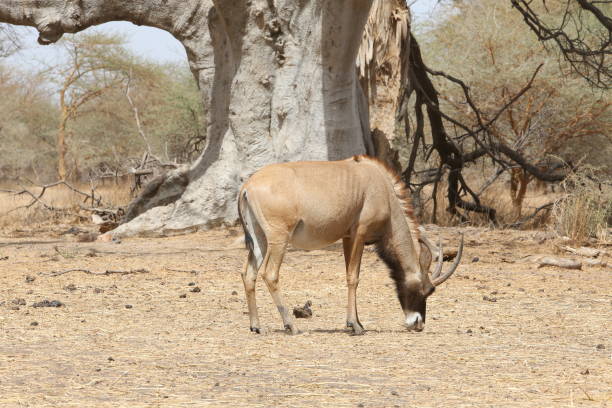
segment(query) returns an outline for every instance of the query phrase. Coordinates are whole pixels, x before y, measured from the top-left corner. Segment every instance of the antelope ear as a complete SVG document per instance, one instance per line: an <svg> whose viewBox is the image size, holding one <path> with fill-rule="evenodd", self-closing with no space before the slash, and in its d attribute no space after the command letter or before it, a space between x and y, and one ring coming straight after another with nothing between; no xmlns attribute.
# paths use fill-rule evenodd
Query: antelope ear
<svg viewBox="0 0 612 408"><path fill-rule="evenodd" d="M432 260L433 259L432 254L427 245L421 240L419 240L420 246L420 252L419 263L421 267L421 270L424 271L429 272Z"/></svg>

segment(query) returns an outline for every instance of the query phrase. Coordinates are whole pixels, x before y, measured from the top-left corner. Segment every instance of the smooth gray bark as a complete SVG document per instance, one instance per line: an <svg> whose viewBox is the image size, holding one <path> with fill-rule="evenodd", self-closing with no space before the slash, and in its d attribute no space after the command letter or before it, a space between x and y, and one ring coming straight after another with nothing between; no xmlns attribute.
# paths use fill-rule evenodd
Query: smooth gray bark
<svg viewBox="0 0 612 408"><path fill-rule="evenodd" d="M112 233L121 236L140 234L165 234L235 222L237 217L236 198L239 187L250 174L268 163L301 160L333 160L373 151L367 119L367 105L356 78L355 60L372 0L92 0L11 0L0 3L0 22L35 26L40 31L40 43L56 42L63 33L78 32L90 26L116 20L127 20L136 24L154 26L170 32L185 46L191 69L199 84L207 111L208 140L203 155L187 170L178 170L168 176L183 183L159 182L158 189L138 198L132 218ZM158 197L180 197L171 203Z"/></svg>

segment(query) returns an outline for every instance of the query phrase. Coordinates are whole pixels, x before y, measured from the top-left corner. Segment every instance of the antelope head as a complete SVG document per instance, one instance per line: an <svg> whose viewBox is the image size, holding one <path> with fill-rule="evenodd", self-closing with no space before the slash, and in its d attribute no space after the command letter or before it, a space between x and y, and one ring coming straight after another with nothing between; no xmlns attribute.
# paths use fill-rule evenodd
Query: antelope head
<svg viewBox="0 0 612 408"><path fill-rule="evenodd" d="M406 283L405 293L397 293L400 297L400 302L406 318L405 325L409 330L422 331L424 327L426 315L426 300L433 293L437 287L447 280L454 273L458 266L462 255L463 245L463 235L461 235L460 244L454 261L452 265L446 272L442 272L443 264L443 251L441 239L437 248L424 236L419 239L421 248L419 260L419 264L422 274L420 280L411 281ZM430 273L430 268L433 258L433 254L437 254L437 263L434 270Z"/></svg>

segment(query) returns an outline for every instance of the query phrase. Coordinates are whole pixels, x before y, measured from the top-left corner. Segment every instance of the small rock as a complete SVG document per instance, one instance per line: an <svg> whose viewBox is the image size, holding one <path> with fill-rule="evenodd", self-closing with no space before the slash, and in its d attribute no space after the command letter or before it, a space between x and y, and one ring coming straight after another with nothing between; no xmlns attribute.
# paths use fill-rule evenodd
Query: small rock
<svg viewBox="0 0 612 408"><path fill-rule="evenodd" d="M101 368L96 368L95 370L96 372L100 372L101 370Z"/></svg>
<svg viewBox="0 0 612 408"><path fill-rule="evenodd" d="M497 299L494 297L489 297L485 295L484 297L483 295L483 300L491 302L497 302Z"/></svg>
<svg viewBox="0 0 612 408"><path fill-rule="evenodd" d="M469 329L465 332L468 334L472 334L472 330L470 329Z"/></svg>
<svg viewBox="0 0 612 408"><path fill-rule="evenodd" d="M126 304L125 307L127 309L131 309L134 307L132 305L128 304Z"/></svg>
<svg viewBox="0 0 612 408"><path fill-rule="evenodd" d="M596 347L597 350L604 350L605 348L604 344L598 344Z"/></svg>
<svg viewBox="0 0 612 408"><path fill-rule="evenodd" d="M393 390L392 392L391 390L391 395L397 396L400 395L396 392L398 391Z"/></svg>
<svg viewBox="0 0 612 408"><path fill-rule="evenodd" d="M589 375L590 373L588 368L580 372L581 375Z"/></svg>
<svg viewBox="0 0 612 408"><path fill-rule="evenodd" d="M35 281L37 279L34 276L28 275L25 278L25 282L27 283L31 283Z"/></svg>
<svg viewBox="0 0 612 408"><path fill-rule="evenodd" d="M38 322L34 321L30 323L30 326L38 326L39 324Z"/></svg>
<svg viewBox="0 0 612 408"><path fill-rule="evenodd" d="M188 286L194 286L197 284L195 282L192 282L188 283Z"/></svg>
<svg viewBox="0 0 612 408"><path fill-rule="evenodd" d="M237 291L233 291L232 290L231 295L234 296L238 295L238 292Z"/></svg>
<svg viewBox="0 0 612 408"><path fill-rule="evenodd" d="M20 309L20 307L18 306L11 306L9 309L13 311L19 311Z"/></svg>
<svg viewBox="0 0 612 408"><path fill-rule="evenodd" d="M186 298L187 296L187 294L183 294L179 295L179 298Z"/></svg>
<svg viewBox="0 0 612 408"><path fill-rule="evenodd" d="M220 384L221 383L217 382L213 385L216 387L220 386Z"/></svg>
<svg viewBox="0 0 612 408"><path fill-rule="evenodd" d="M73 284L72 283L68 285L63 288L64 290L69 291L74 291L78 288Z"/></svg>
<svg viewBox="0 0 612 408"><path fill-rule="evenodd" d="M196 287L193 287L190 291L194 293L198 293L202 291L201 290L198 286L194 286Z"/></svg>
<svg viewBox="0 0 612 408"><path fill-rule="evenodd" d="M474 263L479 261L479 257L477 256L476 256L472 258L472 262Z"/></svg>
<svg viewBox="0 0 612 408"><path fill-rule="evenodd" d="M112 362L116 360L112 357L108 357L107 361L108 360L110 362Z"/></svg>
<svg viewBox="0 0 612 408"><path fill-rule="evenodd" d="M60 307L65 305L61 302L57 300L50 301L48 300L42 300L44 301L34 303L32 306L36 308L45 307Z"/></svg>
<svg viewBox="0 0 612 408"><path fill-rule="evenodd" d="M26 305L26 300L22 298L17 298L12 300L12 303L16 305L20 305L21 306Z"/></svg>
<svg viewBox="0 0 612 408"><path fill-rule="evenodd" d="M104 290L100 288L94 288L93 292L96 294L99 294L104 292Z"/></svg>

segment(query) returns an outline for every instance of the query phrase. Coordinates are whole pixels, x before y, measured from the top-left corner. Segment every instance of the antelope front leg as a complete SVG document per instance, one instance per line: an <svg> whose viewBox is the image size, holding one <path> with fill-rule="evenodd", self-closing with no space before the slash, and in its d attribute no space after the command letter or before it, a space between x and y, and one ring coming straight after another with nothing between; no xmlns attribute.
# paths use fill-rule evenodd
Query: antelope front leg
<svg viewBox="0 0 612 408"><path fill-rule="evenodd" d="M355 335L360 335L364 333L364 330L358 318L356 299L356 292L359 280L360 266L364 246L364 242L358 236L353 238L343 238L343 245L345 259L348 294L347 317L347 327L351 327Z"/></svg>
<svg viewBox="0 0 612 408"><path fill-rule="evenodd" d="M242 278L244 285L250 320L250 328L251 332L260 333L260 326L256 302L255 287L257 276L256 261L253 254L250 250L248 256L242 275Z"/></svg>
<svg viewBox="0 0 612 408"><path fill-rule="evenodd" d="M279 271L284 255L286 244L281 245L268 245L267 258L264 262L263 278L266 283L268 288L280 314L282 318L285 330L290 330L291 334L298 334L299 332L293 321L293 319L284 305L284 304L280 290L278 286L279 278Z"/></svg>

